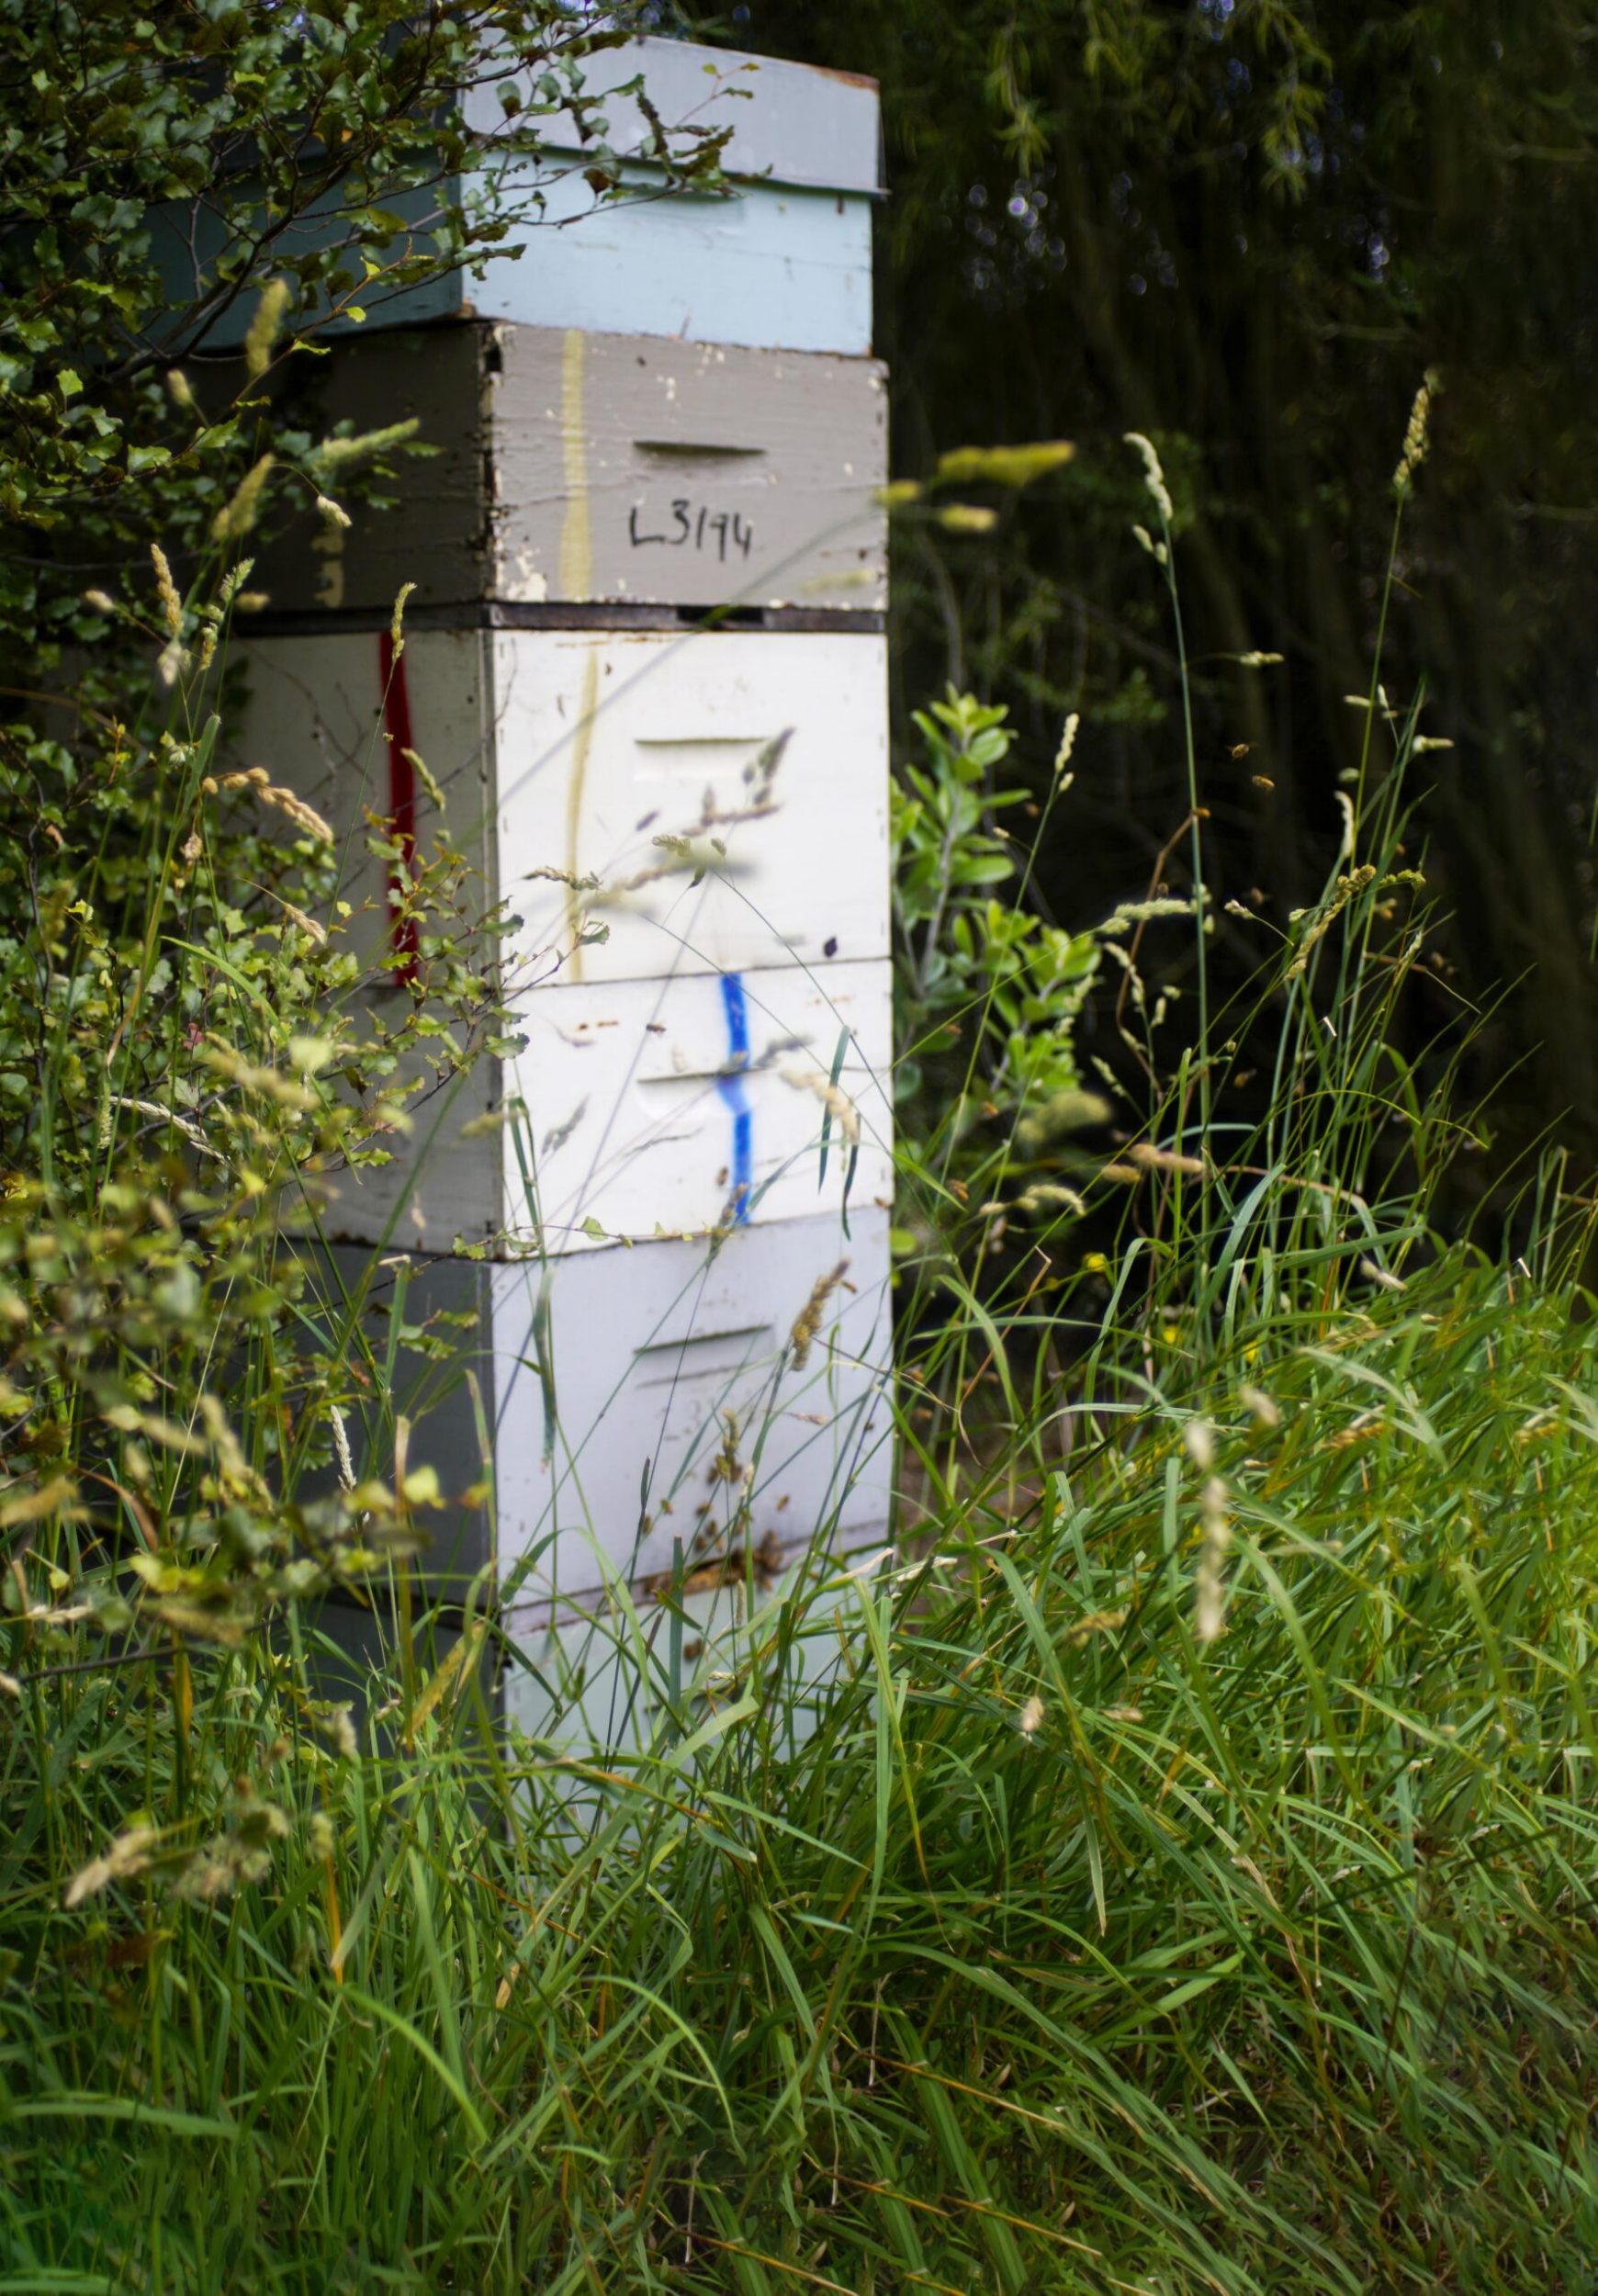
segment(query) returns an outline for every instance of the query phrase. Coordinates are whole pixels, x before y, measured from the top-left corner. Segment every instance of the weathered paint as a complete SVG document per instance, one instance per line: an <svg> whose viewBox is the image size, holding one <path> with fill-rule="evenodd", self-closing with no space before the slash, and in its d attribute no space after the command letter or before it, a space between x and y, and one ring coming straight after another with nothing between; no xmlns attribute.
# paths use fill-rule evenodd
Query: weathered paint
<svg viewBox="0 0 1598 2296"><path fill-rule="evenodd" d="M479 316L527 324L677 337L685 341L863 355L871 350L872 200L861 195L758 183L740 185L725 196L684 192L664 196L642 171L624 175L630 197L598 208L580 171L544 186L543 223L528 230L526 259L490 258L482 277L467 282L464 298Z"/></svg>
<svg viewBox="0 0 1598 2296"><path fill-rule="evenodd" d="M815 976L794 966L741 975L748 1053L731 1027L720 974L570 986L544 982L517 1000L515 1024L525 1048L501 1067L497 1104L503 1121L467 1132L496 1107L496 1074L487 1063L431 1099L415 1103L413 1133L395 1141L393 1162L326 1181L325 1232L339 1239L448 1253L457 1243L486 1244L497 1252L588 1253L614 1241L703 1234L732 1223L763 1224L891 1199L892 1165L890 964L838 964ZM827 1092L836 1066L838 1095L829 1116Z"/></svg>
<svg viewBox="0 0 1598 2296"><path fill-rule="evenodd" d="M292 371L284 418L324 433L343 420L364 432L413 418L434 455L400 460L397 511L370 511L352 492L350 529L327 528L309 506L265 552L256 576L276 601L387 613L402 581L415 582L413 608L490 599L536 605L590 602L876 611L886 602L886 521L877 493L887 474L884 372L876 362L505 324L467 323L351 341L332 359L303 355Z"/></svg>
<svg viewBox="0 0 1598 2296"><path fill-rule="evenodd" d="M836 1214L740 1231L713 1245L703 1239L612 1248L564 1260L497 1264L336 1245L314 1254L308 1306L324 1346L340 1347L356 1323L379 1360L387 1356L393 1328L449 1330L450 1356L440 1363L402 1341L396 1345L392 1410L407 1415L409 1463L435 1467L445 1503L417 1519L427 1543L414 1563L420 1599L458 1604L504 1587L527 1622L561 1602L585 1605L605 1583L671 1570L678 1539L691 1569L741 1545L764 1571L771 1549L850 1551L878 1536L892 1510L888 1215L870 1206L853 1213L847 1236ZM388 1410L348 1423L356 1473L392 1478L394 1428ZM790 1335L816 1288L832 1277L805 1364L796 1364ZM737 1456L754 1470L746 1490L710 1473L727 1439L729 1412L737 1426Z"/></svg>
<svg viewBox="0 0 1598 2296"><path fill-rule="evenodd" d="M584 948L566 976L598 982L710 969L746 971L800 961L822 970L835 961L885 956L890 949L885 640L869 635L725 632L638 635L501 632L493 636L500 884L535 946L569 946L581 917L606 928L608 940ZM537 873L554 868L594 885L583 893ZM415 641L413 684L426 677L426 638Z"/></svg>
<svg viewBox="0 0 1598 2296"><path fill-rule="evenodd" d="M836 1215L747 1229L720 1242L664 1242L491 1270L498 1559L501 1591L524 1609L582 1599L614 1579L636 1581L672 1569L678 1545L690 1570L730 1552L856 1546L889 1519L892 1473L890 1267L886 1213L862 1207L845 1234ZM796 1364L790 1335L817 1288L827 1286L806 1360Z"/></svg>
<svg viewBox="0 0 1598 2296"><path fill-rule="evenodd" d="M495 336L500 369L490 380L490 456L496 490L492 594L507 600L589 599L685 604L829 605L870 610L885 603L886 529L878 492L887 475L884 371L872 361L655 341L638 334L587 336L579 418L584 447L580 484L561 445L574 418L564 342L545 329L505 326ZM572 579L565 560L565 526L579 501L592 546L584 583ZM554 406L563 409L560 435L549 419Z"/></svg>
<svg viewBox="0 0 1598 2296"><path fill-rule="evenodd" d="M593 595L593 551L590 498L586 377L588 336L579 328L568 327L560 333L560 473L557 497L559 517L558 580L562 597L587 599ZM487 446L486 466L491 478L495 501L514 499L507 483L499 433L501 424L496 421ZM499 328L493 339L503 358L505 345L514 343L520 330ZM543 577L543 596L549 595L546 576ZM547 413L543 427L547 437Z"/></svg>
<svg viewBox="0 0 1598 2296"><path fill-rule="evenodd" d="M226 763L234 770L260 765L309 803L335 828L339 857L338 895L357 911L348 927L352 944L366 960L376 956L389 940L388 862L367 851L373 824L394 818L397 797L407 805L411 836L424 855L445 830L485 885L494 884L492 808L494 740L488 637L478 631L431 632L408 638L403 658L405 709L399 712L386 632L334 629L309 638L235 638L247 682L246 699L227 737ZM414 774L395 776L395 747L412 747L445 800L442 813ZM408 726L409 743L394 738Z"/></svg>
<svg viewBox="0 0 1598 2296"><path fill-rule="evenodd" d="M393 911L388 895L394 864L370 849L379 828L393 816L396 792L392 767L398 720L384 632L336 631L307 639L246 641L240 649L249 685L245 703L230 737L226 762L232 769L262 765L311 804L334 829L338 860L337 895L354 912L342 928L352 950L375 974L364 1001L397 1027L411 1007L404 965L394 971ZM403 658L411 743L444 794L442 814L419 777L412 776L409 797L413 840L425 856L445 834L470 863L473 910L493 906L495 866L491 794L494 747L484 633L428 633L408 641ZM499 1064L485 1056L464 1076L411 1104L414 1131L392 1136L393 1164L364 1172L326 1176L325 1232L335 1240L411 1244L425 1233L447 1250L457 1234L475 1243L500 1231L503 1207L499 1158L457 1146L451 1155L449 1201L456 1224L443 1233L418 1218L417 1175L434 1171L444 1143L498 1103Z"/></svg>
<svg viewBox="0 0 1598 2296"><path fill-rule="evenodd" d="M417 816L419 753L411 714L403 638L391 627L378 633L378 667L382 695L388 787L380 805L386 824L398 850L389 863L386 892L395 909L389 943L403 967L396 977L407 986L415 979L420 946L417 920L400 913L416 881L418 871Z"/></svg>
<svg viewBox="0 0 1598 2296"><path fill-rule="evenodd" d="M445 798L443 813L414 776L405 794L416 844L424 855L445 833L523 922L520 948L543 952L572 979L571 941L585 924L604 928L609 937L580 951L580 976L588 984L689 971L742 971L881 957L890 951L884 641L875 636L829 633L445 632L427 629L408 637L402 661L411 742ZM382 633L333 628L312 636L247 640L240 647L250 690L227 757L231 766L266 765L334 825L341 845L340 895L364 911L352 934L364 955L381 942L388 866L367 853L368 815L393 816L395 697Z"/></svg>

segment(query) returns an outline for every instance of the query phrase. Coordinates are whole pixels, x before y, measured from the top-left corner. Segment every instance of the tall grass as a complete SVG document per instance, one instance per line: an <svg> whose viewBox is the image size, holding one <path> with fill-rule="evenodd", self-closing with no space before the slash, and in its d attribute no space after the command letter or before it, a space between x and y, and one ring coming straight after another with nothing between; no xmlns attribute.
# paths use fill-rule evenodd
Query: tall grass
<svg viewBox="0 0 1598 2296"><path fill-rule="evenodd" d="M1594 1741L1585 1675L1598 1615L1598 1325L1577 1279L1591 1210L1536 1175L1514 1260L1435 1232L1432 1187L1472 1131L1450 1107L1450 1042L1421 1075L1396 1058L1390 1019L1426 954L1424 893L1400 850L1415 721L1372 692L1372 754L1321 903L1286 926L1247 996L1230 1003L1206 964L1207 1025L1167 1062L1153 987L1121 999L1108 1148L1064 1137L1056 1159L1088 1215L1039 1187L1039 1151L947 1135L911 1148L904 1184L917 1245L900 1437L920 1469L924 1516L901 1556L848 1568L823 1558L704 1631L672 1592L604 1621L636 1669L638 1726L583 1740L558 1708L539 1739L497 1728L487 1663L523 1665L490 1617L452 1654L421 1610L375 1681L357 1738L313 1695L309 1621L219 1650L172 1636L114 1668L51 1656L14 1620L0 1762L0 2290L703 2290L1414 2291L1588 2290L1598 2225ZM1187 906L1208 941L1200 843ZM974 1225L941 1226L961 1176ZM194 1809L222 1813L197 1860Z"/></svg>
<svg viewBox="0 0 1598 2296"><path fill-rule="evenodd" d="M456 1677L403 1751L377 1719L358 1758L341 1758L302 1723L290 1669L226 1659L197 1666L189 1733L159 1727L170 1683L87 1672L35 1687L4 1752L7 1922L5 2288L579 2288L1575 2289L1587 2286L1596 2217L1592 1736L1585 1682L1598 1565L1593 1333L1557 1286L1460 1252L1441 1256L1401 1295L1243 1322L1198 1376L1142 1389L1138 1433L1087 1434L1024 1519L973 1503L908 1581L815 1590L750 1623L720 1698L661 1709L652 1743L603 1763L546 1742L496 1749L470 1675ZM130 1779L157 1819L182 1795L185 1764L225 1768L270 1712L284 1732L271 1793L289 1829L233 1902L172 1901L134 1879L63 1916L53 1877L125 1829ZM840 1613L851 1626L797 1743L784 1732L784 1683ZM1223 1631L1205 1641L1196 1582L1223 1516Z"/></svg>

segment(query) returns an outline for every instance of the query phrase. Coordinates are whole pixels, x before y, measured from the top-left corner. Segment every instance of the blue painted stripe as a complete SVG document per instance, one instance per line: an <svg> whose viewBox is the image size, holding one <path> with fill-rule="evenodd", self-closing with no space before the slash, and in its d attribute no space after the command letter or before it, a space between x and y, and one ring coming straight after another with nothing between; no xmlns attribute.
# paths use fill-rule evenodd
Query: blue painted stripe
<svg viewBox="0 0 1598 2296"><path fill-rule="evenodd" d="M749 1200L752 1186L752 1114L742 1071L747 1068L750 1051L746 997L740 974L724 972L720 983L728 1036L727 1071L718 1079L719 1093L733 1115L732 1187L735 1224L747 1224L749 1215Z"/></svg>

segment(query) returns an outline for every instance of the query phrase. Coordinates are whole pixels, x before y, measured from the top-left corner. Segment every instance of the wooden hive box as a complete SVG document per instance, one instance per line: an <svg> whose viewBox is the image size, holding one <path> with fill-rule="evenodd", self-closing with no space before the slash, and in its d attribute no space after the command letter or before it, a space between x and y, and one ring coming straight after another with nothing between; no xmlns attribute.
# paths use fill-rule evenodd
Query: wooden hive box
<svg viewBox="0 0 1598 2296"><path fill-rule="evenodd" d="M276 602L312 627L317 611L388 618L401 583L414 584L411 617L457 620L463 606L489 620L538 622L580 606L591 626L598 608L716 610L751 620L781 608L796 614L880 613L886 600L885 373L876 361L501 323L470 322L350 338L332 358L299 353L279 388L280 418L323 436L345 422L359 434L413 420L430 456L397 458L399 511L372 512L349 491L350 528L323 524L309 503L262 556L256 577ZM219 405L242 380L231 362L208 387Z"/></svg>

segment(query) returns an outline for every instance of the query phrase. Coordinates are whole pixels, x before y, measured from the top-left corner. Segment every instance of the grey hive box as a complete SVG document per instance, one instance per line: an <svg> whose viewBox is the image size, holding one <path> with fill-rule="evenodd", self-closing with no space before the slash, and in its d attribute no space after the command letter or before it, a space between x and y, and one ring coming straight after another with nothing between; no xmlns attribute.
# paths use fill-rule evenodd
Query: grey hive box
<svg viewBox="0 0 1598 2296"><path fill-rule="evenodd" d="M652 337L471 322L353 339L332 358L300 355L282 411L323 435L345 420L360 433L413 419L433 456L395 457L397 509L369 510L351 491L349 530L324 525L309 506L263 557L257 577L277 606L388 616L401 582L416 584L411 613L482 605L537 609L599 605L880 612L886 598L886 520L878 493L886 478L885 371L873 360L661 341Z"/></svg>

